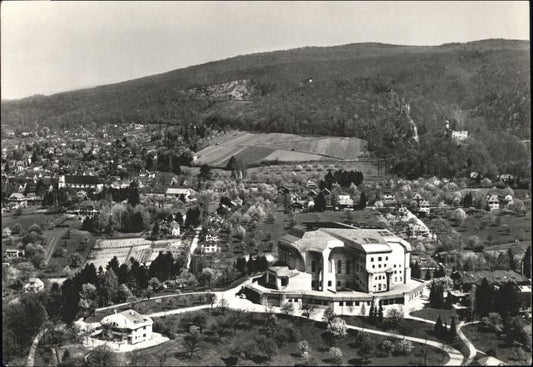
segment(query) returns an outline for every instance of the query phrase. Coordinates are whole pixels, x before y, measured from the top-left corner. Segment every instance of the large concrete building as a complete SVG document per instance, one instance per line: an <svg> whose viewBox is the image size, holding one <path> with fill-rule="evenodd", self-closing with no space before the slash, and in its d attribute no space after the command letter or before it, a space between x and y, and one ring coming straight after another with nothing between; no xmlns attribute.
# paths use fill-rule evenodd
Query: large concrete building
<svg viewBox="0 0 533 367"><path fill-rule="evenodd" d="M280 239L278 244L279 260L284 266L271 267L259 281L246 287L250 297L261 303L280 304L287 302L300 302L304 299L320 300L319 304L362 306L359 301L377 299L388 300L383 304L405 304L421 295L423 283L411 279L410 258L411 247L409 243L385 229L363 229L337 223L332 226L307 230L302 227L296 227Z"/></svg>

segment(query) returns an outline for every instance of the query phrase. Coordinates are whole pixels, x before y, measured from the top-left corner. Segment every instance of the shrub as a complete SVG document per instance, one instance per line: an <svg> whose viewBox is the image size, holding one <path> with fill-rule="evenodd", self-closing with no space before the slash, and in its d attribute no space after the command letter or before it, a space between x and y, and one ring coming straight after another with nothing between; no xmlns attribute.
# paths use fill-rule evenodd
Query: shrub
<svg viewBox="0 0 533 367"><path fill-rule="evenodd" d="M303 340L297 343L297 347L302 357L306 355L304 354L310 354L311 350L311 348L309 344L306 340Z"/></svg>
<svg viewBox="0 0 533 367"><path fill-rule="evenodd" d="M330 347L328 352L329 354L332 358L336 365L341 365L343 361L343 355L342 351L338 348L334 347Z"/></svg>
<svg viewBox="0 0 533 367"><path fill-rule="evenodd" d="M396 355L397 354L405 355L411 352L413 348L411 341L402 339L394 343L393 351Z"/></svg>
<svg viewBox="0 0 533 367"><path fill-rule="evenodd" d="M391 340L385 339L387 340L383 340L379 345L378 343L378 349L384 356L388 357L389 353L394 349L394 344Z"/></svg>
<svg viewBox="0 0 533 367"><path fill-rule="evenodd" d="M284 304L283 305L281 308L281 313L284 314L290 315L291 314L294 312L294 307L293 303L288 302Z"/></svg>
<svg viewBox="0 0 533 367"><path fill-rule="evenodd" d="M328 324L327 329L333 336L338 337L345 336L347 333L345 320L342 319L338 317L333 317Z"/></svg>

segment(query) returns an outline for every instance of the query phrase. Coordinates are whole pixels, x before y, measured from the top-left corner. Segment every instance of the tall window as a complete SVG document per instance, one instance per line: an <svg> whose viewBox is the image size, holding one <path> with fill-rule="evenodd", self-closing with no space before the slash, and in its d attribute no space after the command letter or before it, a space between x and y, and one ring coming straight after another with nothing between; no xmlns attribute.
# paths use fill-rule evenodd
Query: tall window
<svg viewBox="0 0 533 367"><path fill-rule="evenodd" d="M350 261L347 261L346 264L346 274L350 274L350 268L351 266Z"/></svg>
<svg viewBox="0 0 533 367"><path fill-rule="evenodd" d="M343 261L339 260L337 262L337 274L341 274L342 262Z"/></svg>
<svg viewBox="0 0 533 367"><path fill-rule="evenodd" d="M312 268L312 272L315 272L316 270L316 264L314 260L312 260L311 264Z"/></svg>

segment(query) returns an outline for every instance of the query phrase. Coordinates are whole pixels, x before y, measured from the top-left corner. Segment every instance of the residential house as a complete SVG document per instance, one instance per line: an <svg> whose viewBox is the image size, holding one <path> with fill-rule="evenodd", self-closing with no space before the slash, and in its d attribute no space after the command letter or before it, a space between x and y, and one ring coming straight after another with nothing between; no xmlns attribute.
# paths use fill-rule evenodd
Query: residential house
<svg viewBox="0 0 533 367"><path fill-rule="evenodd" d="M464 291L470 291L473 285L480 285L482 281L485 277L490 284L501 286L503 284L509 282L519 285L529 285L532 283L526 277L512 270L495 270L493 271L457 271L451 274L451 279L453 280L454 288Z"/></svg>
<svg viewBox="0 0 533 367"><path fill-rule="evenodd" d="M104 317L100 322L105 336L112 339L117 340L131 344L135 344L152 339L152 327L153 323L152 319L139 313L132 309L130 309L125 311Z"/></svg>
<svg viewBox="0 0 533 367"><path fill-rule="evenodd" d="M419 208L419 212L422 213L426 214L424 215L429 215L431 211L430 209L430 205L428 201L427 200L423 200L420 204Z"/></svg>
<svg viewBox="0 0 533 367"><path fill-rule="evenodd" d="M487 196L487 205L490 211L492 211L500 209L500 201L497 195L496 194L492 194Z"/></svg>
<svg viewBox="0 0 533 367"><path fill-rule="evenodd" d="M83 175L63 175L59 177L58 186L60 188L66 187L67 188L96 190L94 191L99 192L103 189L103 184L99 178L95 176Z"/></svg>
<svg viewBox="0 0 533 367"><path fill-rule="evenodd" d="M8 227L6 227L2 229L2 238L6 238L10 236L11 236L12 232L12 230Z"/></svg>
<svg viewBox="0 0 533 367"><path fill-rule="evenodd" d="M39 292L44 290L44 283L38 278L30 278L28 283L24 285L24 290L26 293L31 292L35 292L33 293Z"/></svg>
<svg viewBox="0 0 533 367"><path fill-rule="evenodd" d="M25 255L25 251L22 249L6 249L5 254L6 257L9 258L17 258L24 257Z"/></svg>
<svg viewBox="0 0 533 367"><path fill-rule="evenodd" d="M20 208L27 207L28 201L24 194L16 192L10 195L8 200L9 204L10 209L16 209Z"/></svg>
<svg viewBox="0 0 533 367"><path fill-rule="evenodd" d="M310 180L308 180L306 184L306 188L310 190L316 190L318 189L318 185L312 181Z"/></svg>
<svg viewBox="0 0 533 367"><path fill-rule="evenodd" d="M185 186L179 186L175 187L168 187L165 192L166 197L173 197L178 198L182 196L182 194L186 201L190 201L191 197L194 193L194 191L191 187Z"/></svg>
<svg viewBox="0 0 533 367"><path fill-rule="evenodd" d="M353 208L354 204L353 199L349 196L351 195L338 195L338 203L337 203L339 208Z"/></svg>

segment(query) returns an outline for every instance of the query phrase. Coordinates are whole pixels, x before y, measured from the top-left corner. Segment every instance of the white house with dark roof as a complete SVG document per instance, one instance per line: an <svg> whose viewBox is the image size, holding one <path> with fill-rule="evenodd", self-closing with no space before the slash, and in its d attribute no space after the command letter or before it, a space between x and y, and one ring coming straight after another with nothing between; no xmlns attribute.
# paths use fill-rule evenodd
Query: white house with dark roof
<svg viewBox="0 0 533 367"><path fill-rule="evenodd" d="M24 285L24 290L26 293L31 292L39 292L44 290L44 283L38 278L30 278L28 283Z"/></svg>
<svg viewBox="0 0 533 367"><path fill-rule="evenodd" d="M490 211L497 210L500 208L500 201L497 195L496 194L492 194L487 196L487 205Z"/></svg>
<svg viewBox="0 0 533 367"><path fill-rule="evenodd" d="M132 309L130 309L125 311L107 316L100 321L103 331L103 335L112 339L118 339L123 342L134 344L152 339L152 326L153 322L151 318L145 316Z"/></svg>

